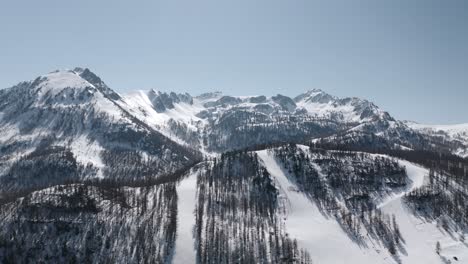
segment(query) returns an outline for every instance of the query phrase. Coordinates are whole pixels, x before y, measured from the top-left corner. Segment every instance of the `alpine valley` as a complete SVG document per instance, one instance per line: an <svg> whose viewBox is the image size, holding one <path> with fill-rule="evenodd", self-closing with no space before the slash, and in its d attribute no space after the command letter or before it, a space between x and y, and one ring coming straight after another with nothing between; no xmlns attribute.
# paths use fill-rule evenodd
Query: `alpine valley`
<svg viewBox="0 0 468 264"><path fill-rule="evenodd" d="M371 102L361 98L338 98L316 88L292 98L284 95L230 96L215 92L196 95L155 91L136 91L123 95L114 91L89 69L76 68L53 72L0 91L0 263L337 263L468 263L468 241L464 240L468 232L468 125L427 125L398 120Z"/></svg>

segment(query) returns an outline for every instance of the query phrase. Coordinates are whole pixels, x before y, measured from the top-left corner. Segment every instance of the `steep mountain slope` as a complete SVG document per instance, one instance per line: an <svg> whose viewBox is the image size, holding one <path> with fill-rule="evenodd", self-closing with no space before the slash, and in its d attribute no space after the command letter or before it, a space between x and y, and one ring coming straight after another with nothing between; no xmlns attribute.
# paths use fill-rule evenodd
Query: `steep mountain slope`
<svg viewBox="0 0 468 264"><path fill-rule="evenodd" d="M195 116L200 112L204 110L203 106L201 105L188 94L180 95L174 93L168 94L152 90L147 92L143 91L132 92L123 98L124 103L128 108L130 113L173 140L180 144L192 147L194 149L201 149L201 145L199 133L204 126L202 119Z"/></svg>
<svg viewBox="0 0 468 264"><path fill-rule="evenodd" d="M115 180L119 178L140 179L171 173L193 163L198 160L197 152L180 146L129 113L119 95L106 86L102 80L87 69L78 68L74 70L58 71L39 77L32 81L21 83L11 88L0 90L0 191L32 188L85 179L104 179Z"/></svg>

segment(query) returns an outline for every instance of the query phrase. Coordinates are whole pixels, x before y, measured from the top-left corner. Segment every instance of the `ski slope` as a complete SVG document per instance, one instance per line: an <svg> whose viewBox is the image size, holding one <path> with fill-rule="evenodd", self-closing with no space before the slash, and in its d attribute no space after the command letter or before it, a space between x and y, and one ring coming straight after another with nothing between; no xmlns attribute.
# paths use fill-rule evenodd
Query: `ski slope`
<svg viewBox="0 0 468 264"><path fill-rule="evenodd" d="M381 208L395 200L402 198L403 196L412 191L423 186L425 182L426 177L428 174L428 170L424 168L405 160L398 160L399 165L405 167L408 177L411 182L409 188L404 191L390 195L382 202L376 208ZM384 155L383 155L378 156L389 157Z"/></svg>
<svg viewBox="0 0 468 264"><path fill-rule="evenodd" d="M392 257L387 250L369 239L367 243L369 247L359 245L351 240L344 232L335 219L325 217L313 203L302 193L297 191L295 184L275 158L273 153L264 150L256 153L278 186L281 198L286 200L287 212L284 218L286 230L291 237L297 239L298 245L308 251L314 263L362 263L367 264L384 263L419 263L423 264L440 263L468 263L468 245L458 241L458 236L449 234L435 223L431 222L426 222L422 219L417 218L410 210L406 208L402 199L405 194L424 185L428 171L425 169L407 161L399 160L399 164L406 167L408 176L411 181L409 188L401 192L387 197L379 206L382 211L390 215L394 214L400 229L403 239L403 249L396 257ZM439 256L434 250L438 240L441 244L442 251ZM458 258L457 262L454 257Z"/></svg>
<svg viewBox="0 0 468 264"><path fill-rule="evenodd" d="M458 240L459 236L447 232L435 222L427 222L423 219L416 217L404 204L401 197L408 192L402 194L398 194L395 198L388 201L384 204L381 204L380 208L384 212L391 215L394 214L401 232L405 241L405 245L407 254L402 256L403 263L468 263L468 246ZM409 192L424 185L428 174L428 170L407 161L399 160L400 165L405 166L407 171L408 178L413 182ZM435 251L437 240L441 245L441 251L439 256ZM457 261L453 258L455 257L459 260Z"/></svg>
<svg viewBox="0 0 468 264"><path fill-rule="evenodd" d="M348 238L338 223L332 219L327 219L311 201L302 193L295 190L298 188L288 188L295 185L295 184L289 180L285 172L277 162L272 153L268 153L268 150L258 151L258 156L263 162L267 170L272 176L280 189L281 196L287 200L288 207L285 222L286 230L291 237L296 239L299 246L305 249L310 253L312 260L316 263L332 264L339 263L382 263L382 257L375 251L360 247Z"/></svg>
<svg viewBox="0 0 468 264"><path fill-rule="evenodd" d="M177 236L175 246L175 252L173 260L173 264L184 264L195 263L196 258L196 254L194 242L193 229L195 225L195 216L194 214L196 202L197 174L192 172L188 177L182 180L177 187L178 202L177 225Z"/></svg>
<svg viewBox="0 0 468 264"><path fill-rule="evenodd" d="M458 236L453 237L434 222L426 222L422 219L416 217L406 208L401 199L396 199L384 206L382 210L389 214L395 214L397 222L404 239L404 243L406 250L406 255L401 256L403 263L419 263L424 264L453 263L468 263L468 245L464 244L458 240ZM437 240L441 245L440 257L435 251ZM452 257L455 257L459 260L457 261Z"/></svg>

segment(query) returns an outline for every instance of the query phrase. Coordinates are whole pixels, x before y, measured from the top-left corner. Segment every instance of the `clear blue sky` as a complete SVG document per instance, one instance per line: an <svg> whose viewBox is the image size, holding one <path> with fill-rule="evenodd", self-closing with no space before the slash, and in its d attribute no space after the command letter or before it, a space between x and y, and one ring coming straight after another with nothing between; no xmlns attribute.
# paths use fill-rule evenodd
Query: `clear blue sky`
<svg viewBox="0 0 468 264"><path fill-rule="evenodd" d="M155 88L163 90L185 91L195 94L216 89L231 95L280 93L293 96L312 88L319 88L338 96L357 96L370 99L396 117L428 123L455 123L468 122L468 1L460 0L443 1L421 0L316 1L310 0L245 0L225 1L221 0L121 1L65 1L61 0L13 1L2 0L0 8L0 87L4 88L58 68L88 67L97 73L113 88L124 94L127 90Z"/></svg>

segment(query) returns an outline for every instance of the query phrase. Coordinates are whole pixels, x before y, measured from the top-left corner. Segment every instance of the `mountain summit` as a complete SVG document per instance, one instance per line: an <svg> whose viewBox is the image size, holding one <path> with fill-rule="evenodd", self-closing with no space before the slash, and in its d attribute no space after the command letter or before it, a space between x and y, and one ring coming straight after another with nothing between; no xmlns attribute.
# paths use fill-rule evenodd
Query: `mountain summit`
<svg viewBox="0 0 468 264"><path fill-rule="evenodd" d="M11 88L0 90L0 148L3 161L0 165L0 190L29 188L30 185L38 186L83 179L101 179L114 180L124 176L129 180L135 180L132 175L119 173L119 166L126 166L124 162L117 164L111 164L108 157L119 157L133 156L132 163L140 162L142 167L151 166L148 173L155 177L175 171L197 160L197 151L187 149L172 141L131 114L119 95L108 87L102 80L89 70L78 68L74 70L55 71L27 82L23 82ZM60 167L47 173L40 170L40 166L53 166L46 163L57 163L56 157L74 165L68 168L74 171L61 176ZM39 156L41 163L48 161L42 165L34 165ZM37 170L25 171L30 166L34 166Z"/></svg>

